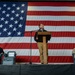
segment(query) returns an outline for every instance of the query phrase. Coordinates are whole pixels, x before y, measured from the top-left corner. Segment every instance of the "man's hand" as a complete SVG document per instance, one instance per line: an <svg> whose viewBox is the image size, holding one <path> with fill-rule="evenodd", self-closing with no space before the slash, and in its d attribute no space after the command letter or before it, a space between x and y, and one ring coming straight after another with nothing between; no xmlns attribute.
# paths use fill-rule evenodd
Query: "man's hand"
<svg viewBox="0 0 75 75"><path fill-rule="evenodd" d="M38 40L38 37L36 37L36 40Z"/></svg>

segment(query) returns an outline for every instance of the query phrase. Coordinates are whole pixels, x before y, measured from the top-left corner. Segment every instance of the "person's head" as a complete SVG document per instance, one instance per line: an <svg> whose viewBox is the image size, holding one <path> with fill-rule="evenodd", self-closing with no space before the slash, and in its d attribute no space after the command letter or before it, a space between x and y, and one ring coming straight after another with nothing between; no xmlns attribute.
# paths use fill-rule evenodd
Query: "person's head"
<svg viewBox="0 0 75 75"><path fill-rule="evenodd" d="M40 24L39 27L39 29L44 29L44 24Z"/></svg>
<svg viewBox="0 0 75 75"><path fill-rule="evenodd" d="M3 48L0 47L0 53L4 53Z"/></svg>

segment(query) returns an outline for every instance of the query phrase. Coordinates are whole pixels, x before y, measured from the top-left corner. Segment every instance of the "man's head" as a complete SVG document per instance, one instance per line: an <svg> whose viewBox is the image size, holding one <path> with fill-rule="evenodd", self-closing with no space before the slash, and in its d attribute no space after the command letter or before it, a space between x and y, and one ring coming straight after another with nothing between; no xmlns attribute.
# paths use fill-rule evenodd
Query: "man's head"
<svg viewBox="0 0 75 75"><path fill-rule="evenodd" d="M39 29L44 29L44 25L42 24L40 24L39 27Z"/></svg>

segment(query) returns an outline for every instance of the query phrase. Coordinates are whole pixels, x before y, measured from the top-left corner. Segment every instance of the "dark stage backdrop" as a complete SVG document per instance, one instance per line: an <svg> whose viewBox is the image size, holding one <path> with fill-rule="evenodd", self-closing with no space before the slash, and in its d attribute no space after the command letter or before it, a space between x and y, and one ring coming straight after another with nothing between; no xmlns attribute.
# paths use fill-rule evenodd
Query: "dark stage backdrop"
<svg viewBox="0 0 75 75"><path fill-rule="evenodd" d="M35 2L39 1L43 1L41 2L46 1L46 2L49 1L66 1L64 2L69 1L75 1L75 0L11 0L14 1L19 1L17 2L21 1L25 1L23 2L28 1L26 2L31 1L29 2L34 1L32 2L36 1ZM10 0L0 0L1 1L12 1Z"/></svg>

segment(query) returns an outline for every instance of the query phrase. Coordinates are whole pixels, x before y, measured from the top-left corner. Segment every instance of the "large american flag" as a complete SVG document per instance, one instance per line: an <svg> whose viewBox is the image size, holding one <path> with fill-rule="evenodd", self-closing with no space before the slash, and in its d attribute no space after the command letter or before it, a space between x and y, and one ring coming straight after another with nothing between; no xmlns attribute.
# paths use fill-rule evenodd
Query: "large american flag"
<svg viewBox="0 0 75 75"><path fill-rule="evenodd" d="M18 62L30 62L30 52L31 54L31 62L38 63L40 62L39 55L39 51L37 45L37 44L34 40L34 36L35 32L34 32L31 33L32 29L33 31L38 29L38 25L41 23L42 23L46 26L45 27L46 30L51 32L52 33L52 37L50 41L48 43L48 62L51 63L72 63L73 61L72 55L72 51L75 46L75 2L0 2L0 47L2 47L6 54L9 51L16 51L17 55L16 60ZM31 38L32 39L32 43L31 40ZM32 47L32 49L29 48ZM32 35L32 38L31 37Z"/></svg>

